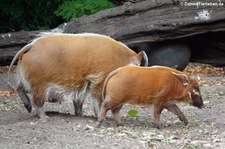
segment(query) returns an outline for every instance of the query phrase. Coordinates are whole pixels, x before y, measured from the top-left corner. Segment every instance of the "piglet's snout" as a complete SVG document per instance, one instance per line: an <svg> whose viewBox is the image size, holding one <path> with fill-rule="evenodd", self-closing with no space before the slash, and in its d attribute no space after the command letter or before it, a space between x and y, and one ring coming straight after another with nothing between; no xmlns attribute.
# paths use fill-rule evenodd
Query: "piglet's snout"
<svg viewBox="0 0 225 149"><path fill-rule="evenodd" d="M195 106L199 108L200 109L205 107L202 99L201 96L197 96L199 97L196 97L193 103L193 106Z"/></svg>

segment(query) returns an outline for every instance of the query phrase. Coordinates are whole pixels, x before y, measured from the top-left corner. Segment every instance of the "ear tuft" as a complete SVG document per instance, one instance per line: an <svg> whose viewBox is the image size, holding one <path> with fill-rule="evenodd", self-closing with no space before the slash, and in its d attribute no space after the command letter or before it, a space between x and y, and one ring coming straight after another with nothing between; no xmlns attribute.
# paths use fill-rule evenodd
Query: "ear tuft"
<svg viewBox="0 0 225 149"><path fill-rule="evenodd" d="M174 72L172 72L173 74L174 75L181 80L184 86L188 86L190 83L189 79L188 78L185 74L178 74Z"/></svg>
<svg viewBox="0 0 225 149"><path fill-rule="evenodd" d="M145 62L145 65L147 68L148 64L148 58L145 52L143 51L140 52L134 56L132 57L131 58L131 63L136 64L134 65L140 66L141 64L141 62L142 58L143 58Z"/></svg>
<svg viewBox="0 0 225 149"><path fill-rule="evenodd" d="M144 52L146 51L141 51L143 54L143 58L145 62L145 65L143 66L147 67L148 65L148 57L146 53Z"/></svg>

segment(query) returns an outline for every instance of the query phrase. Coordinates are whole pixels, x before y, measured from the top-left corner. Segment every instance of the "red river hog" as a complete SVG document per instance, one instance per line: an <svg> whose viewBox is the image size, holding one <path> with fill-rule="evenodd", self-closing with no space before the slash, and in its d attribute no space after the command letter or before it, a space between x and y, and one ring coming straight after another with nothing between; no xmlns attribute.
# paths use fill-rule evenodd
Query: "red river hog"
<svg viewBox="0 0 225 149"><path fill-rule="evenodd" d="M93 102L95 115L98 116L98 107L102 101L102 88L105 79L110 72L118 68L129 64L140 65L141 59L144 57L147 67L147 57L144 51L137 54L125 45L107 36L96 34L84 33L82 34L58 34L46 35L38 38L20 50L12 60L9 71L10 72L12 66L18 58L18 63L16 71L17 77L17 83L16 90L23 103L28 111L31 112L33 103L33 105L37 111L38 117L42 118L46 116L43 106L46 101L53 102L57 101L72 100L74 105L76 116L82 116L82 105L85 98L90 97L98 102ZM32 96L32 103L26 93L30 92Z"/></svg>
<svg viewBox="0 0 225 149"><path fill-rule="evenodd" d="M103 99L99 115L98 124L99 128L106 116L108 110L111 110L114 118L118 126L121 121L120 117L119 112L124 103L128 103L134 105L153 105L154 109L154 123L155 127L160 128L160 117L161 111L165 108L173 113L178 116L180 120L186 124L189 122L174 102L181 102L188 103L201 109L204 105L203 102L197 81L192 78L186 74L180 71L175 70L167 67L158 66L148 67L128 66L124 66L115 70L109 74L104 83L102 95Z"/></svg>

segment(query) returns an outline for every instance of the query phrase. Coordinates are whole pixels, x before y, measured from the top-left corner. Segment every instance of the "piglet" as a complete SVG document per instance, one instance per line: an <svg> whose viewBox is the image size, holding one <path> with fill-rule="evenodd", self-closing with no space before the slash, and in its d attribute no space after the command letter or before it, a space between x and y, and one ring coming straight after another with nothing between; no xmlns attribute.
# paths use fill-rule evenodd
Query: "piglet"
<svg viewBox="0 0 225 149"><path fill-rule="evenodd" d="M204 106L203 102L197 81L188 75L183 72L172 69L167 67L159 66L146 67L130 66L124 66L126 67L121 67L111 72L107 77L104 83L102 92L103 102L100 110L98 122L98 127L100 127L103 121L106 116L108 110L111 110L114 118L118 126L121 122L119 112L123 105L123 104L128 103L134 105L153 105L154 109L154 123L153 123L156 128L160 128L160 114L165 107L167 110L172 112L179 117L179 118L184 124L188 124L188 120L186 118L174 102L182 102L187 103L196 107L201 108Z"/></svg>

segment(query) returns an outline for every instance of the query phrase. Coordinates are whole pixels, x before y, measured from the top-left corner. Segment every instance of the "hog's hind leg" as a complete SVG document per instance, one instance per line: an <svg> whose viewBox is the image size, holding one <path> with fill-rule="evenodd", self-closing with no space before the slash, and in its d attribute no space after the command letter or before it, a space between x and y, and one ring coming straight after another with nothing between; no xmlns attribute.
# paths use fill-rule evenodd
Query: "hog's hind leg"
<svg viewBox="0 0 225 149"><path fill-rule="evenodd" d="M23 103L25 107L29 113L32 111L32 107L29 97L28 97L24 88L22 84L20 82L16 87L16 91L18 95Z"/></svg>
<svg viewBox="0 0 225 149"><path fill-rule="evenodd" d="M105 101L104 102L103 101L100 109L99 116L97 124L97 127L101 127L102 124L106 116L107 112L109 109L108 103L109 102Z"/></svg>
<svg viewBox="0 0 225 149"><path fill-rule="evenodd" d="M119 106L111 110L115 121L116 121L116 126L120 126L121 124L121 118L119 112L122 107L122 105Z"/></svg>

